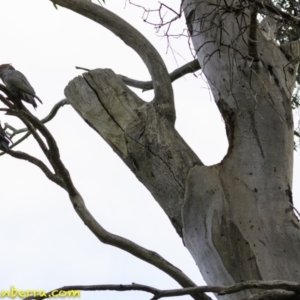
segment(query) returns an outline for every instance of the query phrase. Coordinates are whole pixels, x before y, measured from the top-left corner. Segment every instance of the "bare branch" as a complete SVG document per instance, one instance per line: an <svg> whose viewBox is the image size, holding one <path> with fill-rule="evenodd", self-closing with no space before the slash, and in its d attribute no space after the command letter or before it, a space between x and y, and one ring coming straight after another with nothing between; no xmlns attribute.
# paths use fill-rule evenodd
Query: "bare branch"
<svg viewBox="0 0 300 300"><path fill-rule="evenodd" d="M272 2L273 1L256 0L254 3L256 6L265 12L266 9L269 13L270 13L274 14L281 17L281 18L285 20L293 23L293 25L298 25L300 24L300 20L299 18L294 16L289 13L282 10L279 6L275 6Z"/></svg>
<svg viewBox="0 0 300 300"><path fill-rule="evenodd" d="M30 111L25 107L21 101L16 103L11 104L6 98L0 95L0 99L2 102L10 107L10 109L6 109L8 115L12 115L16 116L22 120L36 140L53 168L56 174L59 174L59 176L64 176L64 189L66 189L70 195L76 194L77 192L72 182L68 171L63 164L60 159L60 154L55 140L45 125L41 123L39 119L32 115ZM47 146L38 134L35 129L38 129L43 136L46 140ZM5 87L0 85L0 90L6 89ZM45 175L50 179L48 175L47 169ZM57 111L59 107L60 106L56 107Z"/></svg>
<svg viewBox="0 0 300 300"><path fill-rule="evenodd" d="M200 69L202 69L201 68L197 59L194 60L186 64L175 70L171 73L169 74L171 82L172 82L180 78L189 73L193 73ZM153 89L153 85L152 81L140 81L133 79L127 77L122 75L118 75L121 79L126 85L141 89L143 89L143 91L145 91Z"/></svg>
<svg viewBox="0 0 300 300"><path fill-rule="evenodd" d="M193 73L201 69L201 67L197 59L194 60L176 69L172 72L169 75L171 82L173 82L178 79L189 73ZM153 82L151 81L141 81L129 78L123 75L117 75L126 85L137 88L142 89L145 91L153 89ZM92 70L85 68L76 66L75 68L81 70L87 71L88 72Z"/></svg>
<svg viewBox="0 0 300 300"><path fill-rule="evenodd" d="M295 292L293 292L282 290L273 290L269 291L266 291L253 295L248 298L250 300L267 300L265 299L274 300L281 300L285 299L287 300L291 299L296 299L295 296L296 296Z"/></svg>
<svg viewBox="0 0 300 300"><path fill-rule="evenodd" d="M159 36L166 38L167 42L167 53L170 48L174 56L174 50L172 46L171 39L172 38L186 37L190 41L190 36L187 31L185 27L181 33L171 33L172 26L174 22L181 18L183 11L183 2L182 0L179 7L176 12L176 10L165 4L160 2L158 8L154 9L147 9L145 6L136 4L129 0L129 3L135 6L140 8L144 10L142 17L144 22L154 26L157 34L164 29L162 33ZM156 19L152 22L149 20L152 13L155 13L155 17L160 19L157 23ZM189 46L192 55L194 56L194 52L191 46ZM167 18L167 14L170 16L170 12L172 17Z"/></svg>
<svg viewBox="0 0 300 300"><path fill-rule="evenodd" d="M4 92L9 98L5 98L4 96L0 94L0 100L12 110L6 110L8 115L13 115L17 116L22 119L22 120L27 127L17 130L13 127L6 123L4 129L8 128L14 132L9 136L11 140L15 135L23 132L27 132L23 137L16 142L11 145L10 149L21 143L23 141L31 134L35 132L35 129L20 115L21 111L17 110L13 110L16 107L14 101L12 104L9 100L11 99L14 100L14 96L4 85L0 84L0 91ZM44 124L50 121L57 113L60 108L66 104L68 100L64 99L54 105L54 106L48 115L40 121ZM36 138L46 156L48 149L40 138L37 135ZM27 110L20 101L18 104L19 108L23 108L26 112ZM0 156L5 154L3 151Z"/></svg>
<svg viewBox="0 0 300 300"><path fill-rule="evenodd" d="M175 123L175 116L174 99L172 87L165 64L157 51L148 40L133 27L116 15L104 8L96 4L82 0L55 0L55 2L56 4L69 9L102 25L111 31L126 43L130 47L137 52L147 66L154 84L154 90L155 96L154 100L154 105L159 113ZM50 1L54 2L54 0L50 0Z"/></svg>
<svg viewBox="0 0 300 300"><path fill-rule="evenodd" d="M63 99L55 104L47 116L40 120L41 123L45 124L51 120L55 117L59 109L68 103L66 99ZM5 127L3 128L8 128L14 132L10 135L10 138L12 138L16 135L21 133L28 132L28 128L16 129L7 123L5 123Z"/></svg>
<svg viewBox="0 0 300 300"><path fill-rule="evenodd" d="M119 248L155 266L166 273L184 287L196 285L180 270L167 261L158 254L152 251L146 249L125 238L115 235L105 230L96 220L86 207L83 199L73 183L69 173L60 158L59 149L53 136L43 123L39 120L20 102L17 107L13 104L3 97L4 103L10 105L7 114L14 115L21 119L33 135L56 173L54 175L43 162L23 152L9 150L8 154L19 159L26 160L40 168L49 179L59 185L68 192L71 201L76 212L85 224L95 235L102 242ZM201 300L206 300L210 298L200 294L193 294L194 299ZM37 129L46 141L47 146L38 133Z"/></svg>
<svg viewBox="0 0 300 300"><path fill-rule="evenodd" d="M22 120L22 121L27 127L29 131L34 137L38 143L40 147L48 159L49 159L49 150L48 148L37 132L30 122L22 115L22 111L18 110L9 110L6 115L10 115L15 116Z"/></svg>
<svg viewBox="0 0 300 300"><path fill-rule="evenodd" d="M247 281L224 287L216 286L202 286L182 289L178 289L161 291L159 294L151 299L154 300L165 297L180 296L191 294L193 292L203 293L210 292L216 293L220 295L224 295L236 293L245 290L254 288L258 289L271 290L283 290L290 291L298 293L300 290L300 284L296 282L284 281L277 280L267 281L258 281L252 280L254 281Z"/></svg>
<svg viewBox="0 0 300 300"><path fill-rule="evenodd" d="M77 191L77 195L69 196L75 210L84 223L95 235L101 242L114 246L123 250L151 264L164 272L179 283L182 287L196 286L194 282L185 275L181 270L177 268L166 260L161 256L155 252L149 250L127 239L117 235L111 233L107 231L99 224L86 207L82 198L80 194ZM208 296L196 293L192 293L194 299L203 300L207 300L211 299Z"/></svg>
<svg viewBox="0 0 300 300"><path fill-rule="evenodd" d="M23 300L28 300L37 299L41 300L52 296L60 291L108 291L106 290L115 291L142 291L154 294L152 300L156 300L161 298L179 296L190 295L196 292L203 294L207 292L212 292L221 295L230 294L253 288L269 290L268 291L254 295L250 297L251 300L266 299L265 297L272 295L289 297L294 295L300 291L300 284L295 282L273 280L271 281L248 281L225 287L219 286L199 286L191 288L165 290L161 290L150 286L134 283L125 285L121 284L115 285L116 284L93 285L80 285L66 286L50 291L45 295L36 297L30 296Z"/></svg>
<svg viewBox="0 0 300 300"><path fill-rule="evenodd" d="M161 291L155 288L149 286L138 284L133 283L133 284L126 285L120 284L116 285L112 284L102 285L82 285L66 286L59 288L53 290L49 292L44 296L30 296L23 299L24 300L29 300L36 299L40 300L51 297L55 294L58 295L59 290L60 291L142 291L151 293L155 295L161 292Z"/></svg>
<svg viewBox="0 0 300 300"><path fill-rule="evenodd" d="M55 104L47 116L40 120L41 122L41 123L45 124L51 120L55 117L59 109L65 105L69 104L67 100L65 99L63 99L61 100Z"/></svg>
<svg viewBox="0 0 300 300"><path fill-rule="evenodd" d="M92 70L91 69L83 68L84 67L75 66L75 69L86 71L88 72Z"/></svg>
<svg viewBox="0 0 300 300"><path fill-rule="evenodd" d="M10 149L12 149L18 145L18 144L22 143L25 139L31 135L31 133L28 129L27 127L20 129L15 129L14 127L7 123L5 123L4 126L4 130L7 128L11 130L13 134L9 134L9 136L11 139L16 135L26 132L26 134L24 135L10 146ZM65 98L54 105L52 109L47 116L40 121L40 122L44 124L48 122L54 118L60 108L69 103L67 101ZM1 152L0 155L1 156L5 154L5 152Z"/></svg>
<svg viewBox="0 0 300 300"><path fill-rule="evenodd" d="M289 291L300 292L300 284L296 282L284 281L278 280L262 281L258 281L254 280L252 281L247 281L223 288L222 289L218 291L216 290L217 293L221 295L230 294L238 292L247 289L255 288L268 290L269 289L281 289Z"/></svg>
<svg viewBox="0 0 300 300"><path fill-rule="evenodd" d="M27 128L27 133L21 138L12 144L9 148L11 149L15 147L19 144L23 142L25 139L31 135L31 133ZM5 153L6 152L2 152L1 154L0 152L0 156L4 155ZM9 127L7 126L7 128L11 128Z"/></svg>
<svg viewBox="0 0 300 300"><path fill-rule="evenodd" d="M129 0L129 3L134 6L141 8L144 10L143 16L142 17L144 22L146 22L149 24L154 25L158 33L162 27L167 26L168 26L167 33L168 33L171 24L182 16L182 3L180 4L180 8L178 12L172 8L163 3L159 2L159 8L155 9L147 9L143 6L136 4ZM159 15L160 23L158 24L149 22L148 20L149 14L153 12L155 12ZM163 15L163 8L165 8L176 16L171 19L167 21L165 21L165 15Z"/></svg>
<svg viewBox="0 0 300 300"><path fill-rule="evenodd" d="M65 175L65 184L68 186L68 193L72 193L70 192L76 190L73 184L70 180L66 180L66 179L70 177L69 173L65 167L64 166L60 159L60 155L58 147L55 140L50 132L46 127L45 125L40 122L38 118L37 118L33 115L22 105L22 109L19 113L24 117L37 129L38 129L43 136L46 140L48 145L49 150L47 149L42 149L56 173L61 175ZM38 143L41 144L40 143L36 136L35 136L33 131L31 131L31 132L37 140ZM49 155L48 151L52 152Z"/></svg>
<svg viewBox="0 0 300 300"><path fill-rule="evenodd" d="M42 171L46 176L47 178L60 186L65 189L63 182L57 175L53 174L47 166L40 160L24 152L18 151L8 150L10 151L6 152L8 154L13 157L18 159L25 160L35 165L42 170Z"/></svg>

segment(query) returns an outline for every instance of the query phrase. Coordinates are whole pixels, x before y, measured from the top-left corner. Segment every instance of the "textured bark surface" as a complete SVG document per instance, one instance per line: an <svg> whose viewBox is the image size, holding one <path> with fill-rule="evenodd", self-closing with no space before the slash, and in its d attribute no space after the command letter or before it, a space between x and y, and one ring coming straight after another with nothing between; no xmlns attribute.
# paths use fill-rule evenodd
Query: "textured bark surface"
<svg viewBox="0 0 300 300"><path fill-rule="evenodd" d="M299 223L291 208L292 198L293 138L293 124L290 99L295 80L296 67L289 62L286 56L274 42L265 38L256 26L256 57L251 56L249 39L250 31L250 12L246 10L244 14L225 13L218 5L223 5L220 1L215 6L209 5L207 1L198 1L186 0L184 4L186 17L199 62L208 81L217 104L226 124L229 143L229 152L220 164L212 167L198 166L192 169L188 176L186 197L183 213L184 239L187 246L197 263L207 283L223 285L253 279L271 279L300 280L300 236ZM249 295L250 291L225 297L232 299L239 299Z"/></svg>
<svg viewBox="0 0 300 300"><path fill-rule="evenodd" d="M105 140L148 189L164 210L181 236L182 234L182 227L181 210L183 203L185 191L185 183L189 169L201 162L180 136L175 129L172 122L158 114L153 103L147 103L138 98L111 70L97 69L76 78L70 82L65 91L67 99L84 120L102 136Z"/></svg>
<svg viewBox="0 0 300 300"><path fill-rule="evenodd" d="M117 18L105 25L106 12L92 3L84 3L80 0L57 0L56 2L84 15L112 30L142 56L151 73L156 97L148 104L136 96L113 71L98 69L84 74L71 81L65 89L67 100L90 126L97 131L148 189L164 210L188 248L208 285L227 285L247 280L258 279L268 280L277 279L300 281L300 227L292 208L293 125L291 103L291 97L295 81L297 65L289 62L299 55L299 45L294 44L279 48L273 40L260 30L252 12L244 7L242 13L225 9L223 1L182 1L188 26L200 65L209 83L216 102L225 121L229 143L228 153L220 164L210 167L205 167L176 131L174 127L175 114L172 90L163 64L145 39L140 40L126 26L116 25ZM241 299L257 292L253 290L221 297L229 299ZM130 37L122 36L123 26ZM149 58L144 52L150 51ZM141 45L133 47L134 42ZM232 1L231 5L239 4Z"/></svg>

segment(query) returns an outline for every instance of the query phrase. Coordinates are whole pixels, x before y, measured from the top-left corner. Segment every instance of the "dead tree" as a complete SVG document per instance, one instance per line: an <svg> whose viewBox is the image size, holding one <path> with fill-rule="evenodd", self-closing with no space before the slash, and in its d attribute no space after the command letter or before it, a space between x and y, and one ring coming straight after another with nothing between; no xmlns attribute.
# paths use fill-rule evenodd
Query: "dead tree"
<svg viewBox="0 0 300 300"><path fill-rule="evenodd" d="M115 34L139 54L148 69L153 81L143 85L154 89L154 100L146 103L125 85L140 86L144 83L132 81L107 69L92 70L70 81L65 90L66 99L84 120L106 141L150 192L163 209L193 257L207 283L211 285L230 285L251 280L273 280L300 281L300 225L293 211L292 192L293 150L293 122L291 100L297 73L300 50L298 41L279 46L274 39L277 27L266 19L260 25L257 18L260 13L276 22L299 26L300 20L275 6L269 1L247 1L183 0L182 7L197 57L196 65L201 67L226 125L229 149L221 163L209 167L205 166L174 128L176 117L171 79L160 56L153 46L136 29L103 7L85 0L51 0L57 5L67 8L104 26ZM10 107L9 113L20 117L31 130L53 167L53 173L31 157L23 156L41 168L49 179L66 189L77 213L100 240L123 249L155 265L170 275L184 287L190 287L194 284L173 266L138 246L122 238L108 235L85 208L83 200L73 184L60 159L56 144L43 125L25 111ZM256 289L259 285L252 285L238 293L222 296L228 299L243 299L254 295L262 299L267 296ZM283 293L284 285L276 285L277 289L269 295L269 299L295 297L296 289ZM192 296L196 299L208 298L204 294L193 291ZM38 137L34 127L38 129L46 139L48 146ZM9 151L12 156L21 158L17 152Z"/></svg>

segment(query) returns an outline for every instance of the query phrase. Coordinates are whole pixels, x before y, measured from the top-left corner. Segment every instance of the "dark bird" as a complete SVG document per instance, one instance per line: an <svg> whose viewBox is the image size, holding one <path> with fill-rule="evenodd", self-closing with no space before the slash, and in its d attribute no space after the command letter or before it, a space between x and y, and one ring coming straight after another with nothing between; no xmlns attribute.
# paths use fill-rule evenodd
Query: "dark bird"
<svg viewBox="0 0 300 300"><path fill-rule="evenodd" d="M41 103L42 103L41 99L36 95L34 90L27 79L26 78L22 73L14 69L14 67L10 64L4 64L0 65L0 77L3 82L6 86L12 93L14 95L21 100L25 101L33 105L34 108L38 107L37 106L35 99L35 98Z"/></svg>
<svg viewBox="0 0 300 300"><path fill-rule="evenodd" d="M6 152L9 150L9 146L10 140L3 128L2 127L0 122L0 149Z"/></svg>

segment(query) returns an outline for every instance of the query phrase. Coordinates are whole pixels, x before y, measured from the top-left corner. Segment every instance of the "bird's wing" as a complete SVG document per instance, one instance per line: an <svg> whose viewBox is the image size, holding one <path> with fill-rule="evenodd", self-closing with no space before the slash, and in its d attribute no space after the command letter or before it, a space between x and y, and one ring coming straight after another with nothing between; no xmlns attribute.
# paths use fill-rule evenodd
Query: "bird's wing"
<svg viewBox="0 0 300 300"><path fill-rule="evenodd" d="M26 78L21 72L14 70L5 71L8 73L5 77L3 81L6 85L10 85L20 90L33 96L35 96L35 92L33 88L30 84Z"/></svg>

